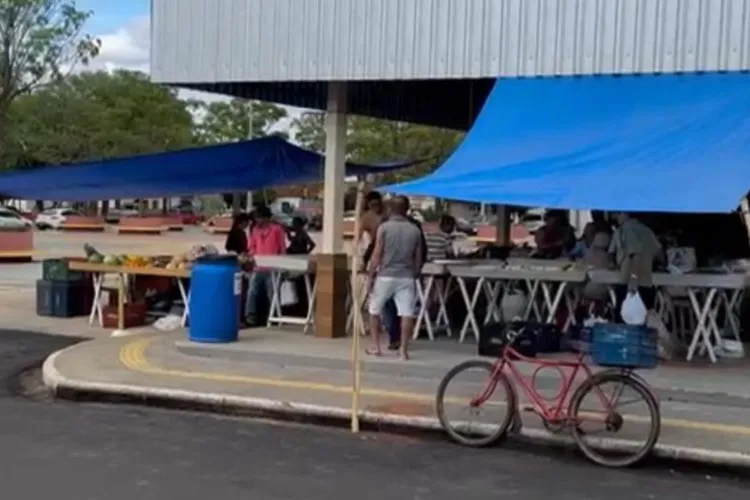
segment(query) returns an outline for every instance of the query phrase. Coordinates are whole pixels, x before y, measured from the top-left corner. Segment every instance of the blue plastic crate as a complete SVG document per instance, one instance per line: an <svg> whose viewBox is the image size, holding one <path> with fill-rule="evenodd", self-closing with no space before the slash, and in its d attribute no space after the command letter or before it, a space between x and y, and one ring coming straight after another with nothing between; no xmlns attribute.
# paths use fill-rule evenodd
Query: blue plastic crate
<svg viewBox="0 0 750 500"><path fill-rule="evenodd" d="M639 368L643 369L654 368L658 363L658 335L656 330L641 326L635 326L620 324L601 323L594 325L590 354L594 363L601 366L612 367Z"/></svg>

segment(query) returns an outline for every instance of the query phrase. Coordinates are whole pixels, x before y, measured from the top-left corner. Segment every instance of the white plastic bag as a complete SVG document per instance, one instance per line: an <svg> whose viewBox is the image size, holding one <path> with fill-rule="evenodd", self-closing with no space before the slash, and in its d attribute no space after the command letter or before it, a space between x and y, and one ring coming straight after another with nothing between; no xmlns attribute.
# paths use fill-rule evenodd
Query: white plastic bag
<svg viewBox="0 0 750 500"><path fill-rule="evenodd" d="M638 292L628 292L628 293L621 307L621 316L624 322L629 325L644 325L647 318L647 310Z"/></svg>
<svg viewBox="0 0 750 500"><path fill-rule="evenodd" d="M523 317L528 303L526 295L523 291L517 290L505 294L501 300L500 306L502 314L502 318L506 321L510 318Z"/></svg>
<svg viewBox="0 0 750 500"><path fill-rule="evenodd" d="M298 303L298 298L295 283L288 280L284 280L281 284L279 292L279 299L282 306L289 306L294 305Z"/></svg>

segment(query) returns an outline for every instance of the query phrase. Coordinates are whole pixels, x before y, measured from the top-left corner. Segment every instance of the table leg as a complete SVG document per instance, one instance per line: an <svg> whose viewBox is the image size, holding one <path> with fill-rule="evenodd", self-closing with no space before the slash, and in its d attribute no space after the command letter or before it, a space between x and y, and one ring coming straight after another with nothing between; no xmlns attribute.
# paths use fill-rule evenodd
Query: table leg
<svg viewBox="0 0 750 500"><path fill-rule="evenodd" d="M556 320L557 309L558 309L563 296L567 288L567 283L563 281L558 283L557 289L553 297L550 291L549 287L554 285L554 284L546 282L541 283L544 304L548 311L546 319L546 323L552 323Z"/></svg>
<svg viewBox="0 0 750 500"><path fill-rule="evenodd" d="M315 303L317 288L317 277L313 283L309 274L305 274L304 278L308 301L308 308L303 333L307 334L309 330L314 324L314 315Z"/></svg>
<svg viewBox="0 0 750 500"><path fill-rule="evenodd" d="M528 301L525 313L524 314L524 320L527 321L531 319L532 311L536 320L541 322L543 318L536 302L539 290L540 282L539 280L533 280L527 279L525 280L528 290Z"/></svg>
<svg viewBox="0 0 750 500"><path fill-rule="evenodd" d="M502 291L505 291L508 285L507 281L501 280L497 280L493 282L487 281L485 287L485 295L487 299L487 310L485 316L484 321L485 325L491 321L502 321L502 315L498 303Z"/></svg>
<svg viewBox="0 0 750 500"><path fill-rule="evenodd" d="M103 327L103 315L101 301L102 289L104 278L104 274L100 273L92 273L93 295L93 301L89 317L88 325L93 325L95 319L97 319L100 327Z"/></svg>
<svg viewBox="0 0 750 500"><path fill-rule="evenodd" d="M183 312L181 319L181 326L184 327L186 326L189 315L189 308L190 294L186 292L184 284L182 278L177 278L177 282L179 291L184 305Z"/></svg>
<svg viewBox="0 0 750 500"><path fill-rule="evenodd" d="M450 295L450 291L453 281L453 277L449 275L443 277L443 281L439 284L437 292L439 303L439 308L436 322L436 326L444 328L448 337L452 337L452 331L450 326L450 322L447 311L447 301Z"/></svg>
<svg viewBox="0 0 750 500"><path fill-rule="evenodd" d="M713 301L716 294L716 288L709 289L704 304L701 306L694 288L688 288L687 291L690 303L697 320L696 327L694 331L692 340L686 357L687 361L691 361L699 342L707 349L710 359L713 363L717 362L716 355L711 345L711 338L712 334L708 317L712 301Z"/></svg>
<svg viewBox="0 0 750 500"><path fill-rule="evenodd" d="M416 286L418 295L420 302L419 310L416 321L413 335L413 339L417 339L419 336L422 324L424 321L429 340L434 340L434 333L428 311L430 295L432 291L434 283L434 275L428 275L424 280L425 285L423 287L421 278L416 278Z"/></svg>
<svg viewBox="0 0 750 500"><path fill-rule="evenodd" d="M277 319L281 317L280 299L280 295L279 291L281 282L281 273L276 270L271 270L270 273L272 289L272 296L267 323L267 327L270 327Z"/></svg>
<svg viewBox="0 0 750 500"><path fill-rule="evenodd" d="M740 290L723 290L719 293L721 302L725 305L728 325L735 340L740 341L740 327L738 318L736 314L736 309L740 299L742 291Z"/></svg>
<svg viewBox="0 0 750 500"><path fill-rule="evenodd" d="M467 316L459 335L459 342L462 344L470 327L477 341L479 336L479 328L474 311L480 293L483 289L484 285L484 278L479 278L477 281L476 286L471 297L470 297L466 286L465 281L462 277L456 277L457 281L467 309Z"/></svg>

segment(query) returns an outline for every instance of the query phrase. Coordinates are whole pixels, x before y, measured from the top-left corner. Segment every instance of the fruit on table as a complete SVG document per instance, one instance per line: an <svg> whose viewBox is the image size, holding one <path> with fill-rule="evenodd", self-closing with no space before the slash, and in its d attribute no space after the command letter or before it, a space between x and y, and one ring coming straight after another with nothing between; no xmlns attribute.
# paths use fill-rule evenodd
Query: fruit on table
<svg viewBox="0 0 750 500"><path fill-rule="evenodd" d="M102 264L104 260L104 256L100 254L96 253L89 256L88 256L87 260L89 263Z"/></svg>
<svg viewBox="0 0 750 500"><path fill-rule="evenodd" d="M106 265L113 266L117 266L121 265L121 261L119 257L117 256L112 255L108 255L102 259L102 263Z"/></svg>
<svg viewBox="0 0 750 500"><path fill-rule="evenodd" d="M87 259L89 262L93 262L90 259L93 257L100 257L103 259L104 256L99 252L91 245L88 243L86 243L83 248Z"/></svg>
<svg viewBox="0 0 750 500"><path fill-rule="evenodd" d="M148 267L150 263L150 259L146 257L142 256L133 255L125 256L122 265L129 267Z"/></svg>

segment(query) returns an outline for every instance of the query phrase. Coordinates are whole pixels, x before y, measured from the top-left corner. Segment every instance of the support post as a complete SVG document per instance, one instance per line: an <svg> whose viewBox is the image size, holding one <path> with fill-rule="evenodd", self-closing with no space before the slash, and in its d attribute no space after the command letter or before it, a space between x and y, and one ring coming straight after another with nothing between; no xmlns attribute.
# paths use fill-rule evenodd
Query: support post
<svg viewBox="0 0 750 500"><path fill-rule="evenodd" d="M320 252L317 257L317 290L315 316L315 333L316 337L333 338L346 335L346 301L348 276L347 267L347 256L344 252L342 227L344 207L345 183L347 94L347 82L331 82L328 86L328 101L325 122L326 142L324 182L323 232Z"/></svg>
<svg viewBox="0 0 750 500"><path fill-rule="evenodd" d="M495 241L497 245L505 246L512 244L511 235L511 220L509 207L505 205L498 205L496 208L495 237Z"/></svg>

